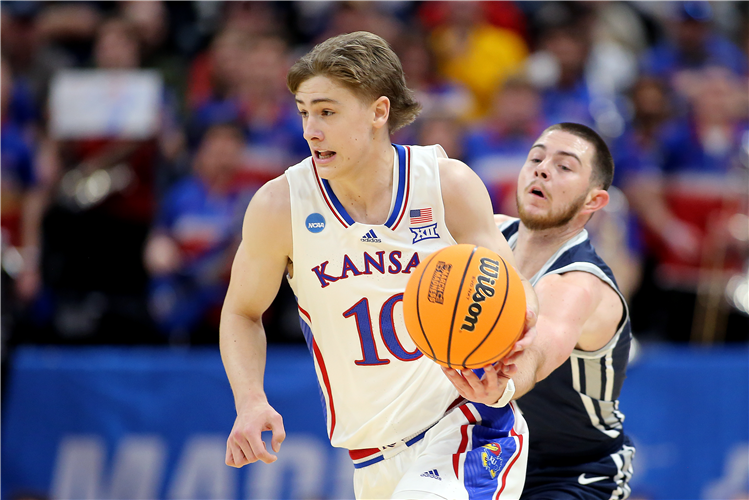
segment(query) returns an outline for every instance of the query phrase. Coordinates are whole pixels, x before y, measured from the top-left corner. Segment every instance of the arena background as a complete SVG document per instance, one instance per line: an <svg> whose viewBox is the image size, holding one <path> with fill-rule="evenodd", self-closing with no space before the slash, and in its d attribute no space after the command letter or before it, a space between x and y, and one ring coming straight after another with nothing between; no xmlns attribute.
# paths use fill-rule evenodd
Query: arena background
<svg viewBox="0 0 749 500"><path fill-rule="evenodd" d="M513 184L530 144L547 125L564 120L591 124L609 142L617 167L611 205L589 223L591 235L629 300L636 342L621 399L626 429L637 445L632 499L749 499L749 83L749 2L45 2L1 1L2 72L2 499L350 499L352 466L347 454L328 445L313 364L299 329L295 301L286 285L264 318L269 342L266 385L269 401L283 416L288 436L274 465L254 464L237 471L224 465L225 442L235 417L231 392L219 358L217 321L244 209L256 188L308 154L293 101L285 87L285 73L293 61L323 39L342 32L368 30L387 38L401 58L410 84L425 108L420 118L393 138L395 143L441 143L451 156L465 160L487 183L496 212L514 213Z"/></svg>

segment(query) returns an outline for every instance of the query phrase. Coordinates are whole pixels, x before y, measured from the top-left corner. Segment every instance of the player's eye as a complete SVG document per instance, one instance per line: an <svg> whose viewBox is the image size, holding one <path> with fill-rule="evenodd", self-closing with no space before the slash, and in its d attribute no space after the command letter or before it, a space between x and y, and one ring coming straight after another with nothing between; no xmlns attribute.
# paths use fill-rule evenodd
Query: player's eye
<svg viewBox="0 0 749 500"><path fill-rule="evenodd" d="M299 110L298 109L298 113L301 117L306 118L308 116L308 112L307 111Z"/></svg>
<svg viewBox="0 0 749 500"><path fill-rule="evenodd" d="M335 113L333 111L325 109L326 110L323 110L321 114L324 116L331 116Z"/></svg>

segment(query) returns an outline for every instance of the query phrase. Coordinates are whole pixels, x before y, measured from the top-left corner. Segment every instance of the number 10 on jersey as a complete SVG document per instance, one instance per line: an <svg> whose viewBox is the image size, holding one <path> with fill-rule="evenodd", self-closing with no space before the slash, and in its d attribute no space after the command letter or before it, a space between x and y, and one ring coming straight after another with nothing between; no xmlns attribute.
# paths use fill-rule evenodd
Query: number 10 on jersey
<svg viewBox="0 0 749 500"><path fill-rule="evenodd" d="M369 300L365 296L343 313L343 318L351 318L355 319L362 351L362 359L354 361L357 366L372 366L389 364L391 359L383 359L379 357L375 341L370 310ZM383 305L379 313L379 329L384 343L389 352L397 359L403 361L413 361L424 355L416 348L410 352L403 347L395 330L393 311L397 303L403 299L403 293L399 293L390 297Z"/></svg>

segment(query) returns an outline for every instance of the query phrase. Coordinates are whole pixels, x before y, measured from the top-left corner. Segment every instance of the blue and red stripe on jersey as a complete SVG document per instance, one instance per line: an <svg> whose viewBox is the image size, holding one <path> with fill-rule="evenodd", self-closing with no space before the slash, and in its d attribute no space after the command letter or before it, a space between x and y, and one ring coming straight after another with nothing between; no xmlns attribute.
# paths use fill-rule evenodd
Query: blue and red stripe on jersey
<svg viewBox="0 0 749 500"><path fill-rule="evenodd" d="M408 199L411 191L410 187L411 155L410 147L393 144L396 150L398 157L398 164L397 187L395 202L392 210L387 220L384 225L390 229L395 230L403 219L408 203ZM328 181L319 176L316 165L312 158L314 175L321 193L330 210L338 221L345 227L349 227L355 223L353 219L347 212L335 194Z"/></svg>
<svg viewBox="0 0 749 500"><path fill-rule="evenodd" d="M329 437L331 440L336 424L336 417L330 382L324 360L313 336L310 324L311 318L308 312L298 305L300 313L300 323L301 329L308 347L316 362L321 374L327 395L327 405L326 399L322 392L321 386L320 391L321 402L324 410L329 406L329 412L325 412L326 425L329 413L330 417L330 422Z"/></svg>

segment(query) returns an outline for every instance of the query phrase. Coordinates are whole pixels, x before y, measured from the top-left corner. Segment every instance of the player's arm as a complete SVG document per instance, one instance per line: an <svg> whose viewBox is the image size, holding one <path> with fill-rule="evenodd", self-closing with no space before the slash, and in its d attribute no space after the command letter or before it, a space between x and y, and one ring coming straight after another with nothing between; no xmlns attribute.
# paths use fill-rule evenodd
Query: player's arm
<svg viewBox="0 0 749 500"><path fill-rule="evenodd" d="M540 306L540 312L536 326L537 334L534 343L519 355L515 361L518 370L512 375L516 390L514 398L518 398L532 389L536 382L543 380L557 368L565 362L584 335L599 337L586 339L597 347L603 346L613 335L612 328L594 328L592 332L587 332L586 325L597 324L597 315L606 314L615 318L621 316L621 308L617 311L607 311L600 307L605 294L616 294L609 286L590 273L584 272L570 272L563 274L555 274L544 276L535 287ZM620 303L617 295L616 301Z"/></svg>
<svg viewBox="0 0 749 500"><path fill-rule="evenodd" d="M281 416L268 404L263 386L266 352L266 339L261 316L275 298L287 267L292 244L289 187L284 175L265 185L255 194L246 211L242 233L242 240L233 262L230 283L221 314L220 331L220 348L222 360L234 394L237 417L227 442L226 464L236 468L260 460L267 463L275 461L276 456L267 451L261 437L262 431L272 431L272 449L278 452L285 435Z"/></svg>
<svg viewBox="0 0 749 500"><path fill-rule="evenodd" d="M445 208L445 221L450 232L458 243L468 243L483 246L498 253L509 265L515 267L515 260L511 249L496 224L489 195L481 179L467 165L457 160L444 158L439 160L442 195ZM519 274L524 287L528 312L533 316L526 324L526 329L533 324L538 313L538 302L533 288L524 276ZM513 350L513 353L523 349L532 342L532 335L526 335Z"/></svg>
<svg viewBox="0 0 749 500"><path fill-rule="evenodd" d="M439 159L440 181L445 209L445 220L449 231L458 243L469 243L485 247L496 252L510 265L515 266L515 259L510 248L495 222L490 198L485 186L478 176L464 163L451 159ZM504 392L508 380L495 366L485 366L485 375L481 380L469 369L460 374L454 370L442 369L461 395L472 401L488 404L495 404ZM538 303L535 292L530 284L524 277L520 276L525 290L527 309L524 335L515 345L510 355L513 359L533 342L535 335L534 325L538 314ZM508 364L507 373L512 373L514 365Z"/></svg>
<svg viewBox="0 0 749 500"><path fill-rule="evenodd" d="M511 216L502 214L494 214L494 220L495 224L499 227L500 226L507 221L513 219Z"/></svg>

